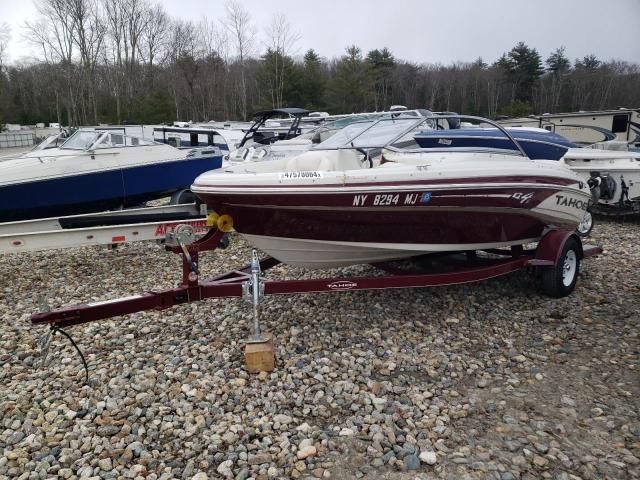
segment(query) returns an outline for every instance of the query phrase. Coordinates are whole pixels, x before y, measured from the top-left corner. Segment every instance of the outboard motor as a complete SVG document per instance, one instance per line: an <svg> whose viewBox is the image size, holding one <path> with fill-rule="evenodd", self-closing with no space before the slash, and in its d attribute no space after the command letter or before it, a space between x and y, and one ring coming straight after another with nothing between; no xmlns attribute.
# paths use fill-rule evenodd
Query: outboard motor
<svg viewBox="0 0 640 480"><path fill-rule="evenodd" d="M617 187L615 179L611 176L606 174L602 174L597 171L592 171L590 174L590 178L587 182L592 193L593 203L597 203L600 199L607 200L613 200Z"/></svg>

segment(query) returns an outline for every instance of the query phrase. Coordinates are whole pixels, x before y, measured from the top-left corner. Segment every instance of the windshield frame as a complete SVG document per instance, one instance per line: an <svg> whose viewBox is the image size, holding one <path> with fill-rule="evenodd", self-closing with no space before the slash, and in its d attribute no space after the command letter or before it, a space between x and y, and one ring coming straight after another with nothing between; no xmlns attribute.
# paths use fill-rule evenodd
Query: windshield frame
<svg viewBox="0 0 640 480"><path fill-rule="evenodd" d="M94 131L88 130L76 130L60 147L61 149L80 150L85 150L83 151L91 150L93 146L102 139L107 132ZM74 140L77 141L83 136L92 136L93 140L89 143L87 142L84 147L76 146Z"/></svg>

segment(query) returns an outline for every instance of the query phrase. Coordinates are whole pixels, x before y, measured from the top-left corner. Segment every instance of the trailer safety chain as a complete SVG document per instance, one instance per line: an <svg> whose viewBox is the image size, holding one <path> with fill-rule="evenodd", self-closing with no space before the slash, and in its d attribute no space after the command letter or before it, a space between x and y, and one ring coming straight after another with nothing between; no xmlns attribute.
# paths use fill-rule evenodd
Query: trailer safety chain
<svg viewBox="0 0 640 480"><path fill-rule="evenodd" d="M40 338L39 344L41 351L41 366L46 368L49 349L53 335L59 333L68 339L78 354L83 364L85 375L85 384L88 384L89 378L88 369L88 365L84 356L80 348L70 335L69 333L54 324L51 324L49 330Z"/></svg>

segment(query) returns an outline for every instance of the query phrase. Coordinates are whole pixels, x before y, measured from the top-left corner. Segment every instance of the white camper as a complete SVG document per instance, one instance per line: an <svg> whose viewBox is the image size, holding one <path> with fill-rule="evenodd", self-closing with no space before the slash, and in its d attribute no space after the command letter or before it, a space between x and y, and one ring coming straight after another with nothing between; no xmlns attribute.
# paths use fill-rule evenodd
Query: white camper
<svg viewBox="0 0 640 480"><path fill-rule="evenodd" d="M582 144L591 144L604 141L616 140L640 146L640 109L619 108L610 110L596 111L583 111L567 113L546 113L541 115L501 120L498 122L503 125L514 127L518 126L543 128L561 135L574 142Z"/></svg>

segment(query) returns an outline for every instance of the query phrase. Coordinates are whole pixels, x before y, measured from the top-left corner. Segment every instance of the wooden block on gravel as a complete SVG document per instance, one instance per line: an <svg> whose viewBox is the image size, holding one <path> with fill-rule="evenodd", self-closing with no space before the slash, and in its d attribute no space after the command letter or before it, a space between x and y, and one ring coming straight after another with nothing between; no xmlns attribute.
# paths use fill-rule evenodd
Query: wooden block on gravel
<svg viewBox="0 0 640 480"><path fill-rule="evenodd" d="M275 369L275 354L273 334L271 333L263 333L263 336L266 337L266 341L258 343L247 343L245 346L245 362L248 373L271 372Z"/></svg>

